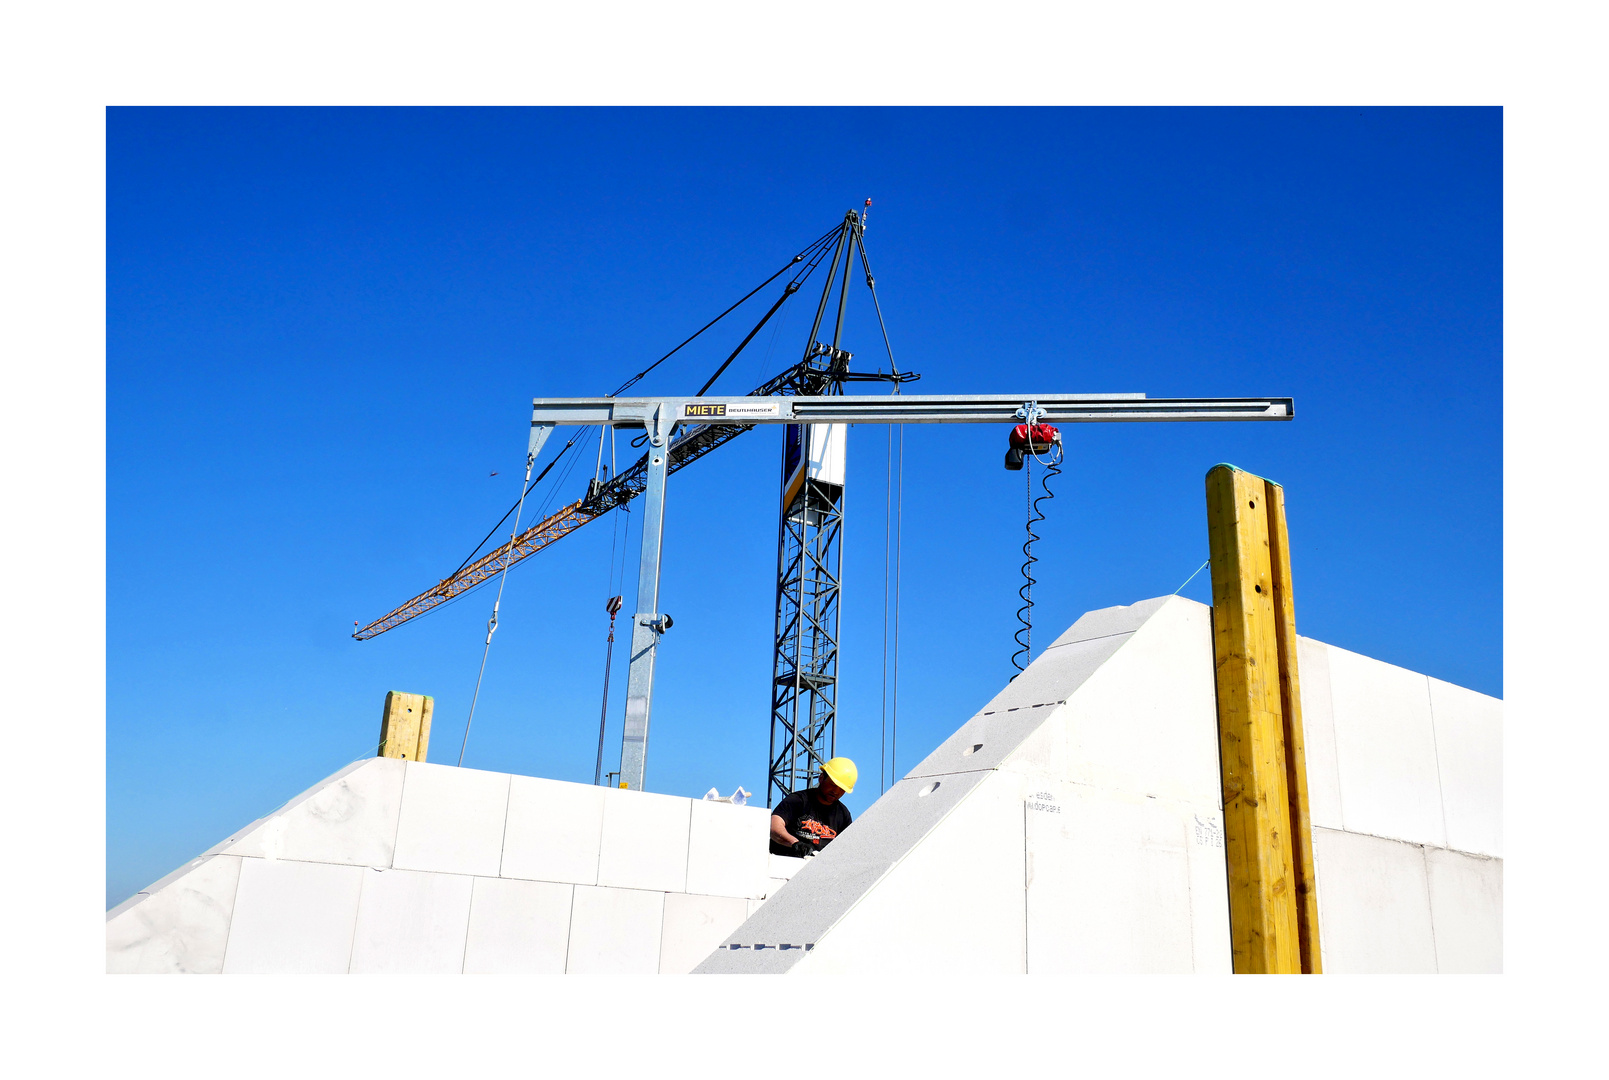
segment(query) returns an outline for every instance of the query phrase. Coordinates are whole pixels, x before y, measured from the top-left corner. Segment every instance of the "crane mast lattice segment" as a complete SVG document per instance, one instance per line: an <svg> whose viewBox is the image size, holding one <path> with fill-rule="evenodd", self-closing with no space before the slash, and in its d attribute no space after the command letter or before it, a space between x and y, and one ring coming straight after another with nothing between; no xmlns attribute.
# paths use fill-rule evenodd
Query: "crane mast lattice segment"
<svg viewBox="0 0 1609 1080"><path fill-rule="evenodd" d="M778 546L778 567L767 804L814 783L824 762L832 757L836 741L845 448L847 428L843 425L816 427L799 423L785 428L782 464L782 499ZM858 247L864 263L863 218L851 209L844 217L801 364L821 363L827 397L842 395L851 354L841 348L851 273ZM818 339L835 285L839 293L830 345ZM895 372L880 377L898 385L901 376Z"/></svg>
<svg viewBox="0 0 1609 1080"><path fill-rule="evenodd" d="M780 531L768 802L810 785L818 774L821 763L835 755L844 483L842 467L845 425L797 426L788 427L784 456L784 508ZM790 474L790 456L799 456L797 481Z"/></svg>

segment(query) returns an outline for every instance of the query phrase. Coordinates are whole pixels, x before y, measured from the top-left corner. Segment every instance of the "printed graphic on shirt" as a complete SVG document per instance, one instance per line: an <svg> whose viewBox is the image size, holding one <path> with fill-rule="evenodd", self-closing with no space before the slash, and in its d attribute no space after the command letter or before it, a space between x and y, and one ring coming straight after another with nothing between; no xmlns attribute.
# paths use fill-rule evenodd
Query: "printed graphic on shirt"
<svg viewBox="0 0 1609 1080"><path fill-rule="evenodd" d="M824 824L812 818L803 818L796 825L797 830L811 835L800 837L818 843L827 841L836 837L837 831Z"/></svg>

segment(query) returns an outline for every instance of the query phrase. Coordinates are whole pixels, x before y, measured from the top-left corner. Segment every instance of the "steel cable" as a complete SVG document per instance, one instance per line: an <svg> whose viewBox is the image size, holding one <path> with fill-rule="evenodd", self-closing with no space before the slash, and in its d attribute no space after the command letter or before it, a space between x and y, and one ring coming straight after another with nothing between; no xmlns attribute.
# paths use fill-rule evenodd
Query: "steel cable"
<svg viewBox="0 0 1609 1080"><path fill-rule="evenodd" d="M897 774L897 743L898 681L902 568L903 518L903 459L904 425L900 425L898 438L896 516L894 549L895 555L895 572L893 614L893 632L890 741L890 782Z"/></svg>
<svg viewBox="0 0 1609 1080"><path fill-rule="evenodd" d="M866 277L866 282L874 303L874 307L885 344L885 349L890 360L891 371L895 376L899 374L893 358L891 346L875 289L874 279L864 247L863 229L859 246L860 255ZM894 394L899 392L899 383L895 382Z"/></svg>
<svg viewBox="0 0 1609 1080"><path fill-rule="evenodd" d="M488 540L493 536L508 517L516 512L516 508L520 506L533 488L539 483L577 441L588 428L580 428L534 480L529 480L529 470L519 498L476 546L460 565L448 578L454 577L477 556Z"/></svg>
<svg viewBox="0 0 1609 1080"><path fill-rule="evenodd" d="M768 285L794 265L803 260L816 248L834 238L843 225L837 225L795 256L790 261L743 297L663 356L624 383L609 396L617 396L641 380L653 370Z"/></svg>
<svg viewBox="0 0 1609 1080"><path fill-rule="evenodd" d="M893 449L893 425L887 425L887 442L885 493L885 548L883 568L883 629L882 652L882 687L879 776L880 795L886 790L885 782L887 771L886 755L887 743L889 610L891 545L892 541Z"/></svg>
<svg viewBox="0 0 1609 1080"><path fill-rule="evenodd" d="M733 311L798 262L809 259L807 266L802 268L791 285L795 285L806 277L814 270L830 241L842 226L836 226L793 258L783 267L742 298L680 344L623 384L611 396L616 396L643 378L655 368ZM529 481L523 489L520 497L482 539L449 578L455 576L477 556L486 543L497 531L529 493L567 453L587 429L583 428L572 437L534 480ZM717 375L726 368L724 364Z"/></svg>
<svg viewBox="0 0 1609 1080"><path fill-rule="evenodd" d="M462 742L458 764L461 768L466 747L489 653L489 646L498 624L498 613L508 571L514 560L510 559L505 562L501 572L499 589L492 613L489 619L483 655ZM523 508L524 496L523 492L529 489L528 482L534 463L534 455L528 455L526 471L527 485L522 487L522 495L516 511L514 530L511 534L511 542L518 534L518 527Z"/></svg>

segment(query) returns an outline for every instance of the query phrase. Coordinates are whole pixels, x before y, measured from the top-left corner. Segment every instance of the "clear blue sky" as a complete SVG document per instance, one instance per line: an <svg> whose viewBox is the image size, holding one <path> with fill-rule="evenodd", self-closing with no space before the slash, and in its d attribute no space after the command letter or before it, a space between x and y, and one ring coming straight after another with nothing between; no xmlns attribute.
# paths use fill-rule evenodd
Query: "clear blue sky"
<svg viewBox="0 0 1609 1080"><path fill-rule="evenodd" d="M1206 557L1203 474L1226 460L1286 485L1300 633L1498 696L1502 694L1501 507L1502 118L1499 109L1021 110L122 110L109 111L107 171L108 536L107 901L113 904L373 747L386 689L434 694L433 760L455 760L493 596L486 590L368 643L349 632L449 573L517 496L531 397L604 394L746 291L867 197L875 199L866 240L899 365L924 375L912 392L1144 392L1153 396L1291 395L1298 404L1293 424L1084 426L1067 432L1068 461L1041 533L1036 644L1042 647L1083 611L1172 592ZM677 621L662 650L647 771L649 789L696 797L712 786L765 792L779 433L760 429L674 477L668 499L662 605ZM1009 675L1023 517L1022 474L1003 471L1004 429L940 426L907 428L899 766L902 772L996 692ZM465 765L590 782L596 747L612 522L601 519L512 571ZM851 431L839 748L862 763L857 813L877 797L885 428ZM739 314L641 384L648 394L694 391L747 329ZM798 356L808 325L800 304L773 339L767 331L718 385L742 393ZM852 293L846 346L874 366L882 346L862 290ZM606 768L617 764L625 666L618 649ZM583 468L554 499L579 495ZM1205 573L1184 594L1208 599Z"/></svg>

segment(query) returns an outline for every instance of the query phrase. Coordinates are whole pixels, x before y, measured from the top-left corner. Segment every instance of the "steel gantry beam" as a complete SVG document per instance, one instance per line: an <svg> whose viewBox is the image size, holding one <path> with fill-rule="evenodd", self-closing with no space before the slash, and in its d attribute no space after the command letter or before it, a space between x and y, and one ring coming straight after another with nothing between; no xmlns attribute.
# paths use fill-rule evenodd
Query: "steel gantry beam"
<svg viewBox="0 0 1609 1080"><path fill-rule="evenodd" d="M651 440L647 463L648 512L644 514L637 611L634 615L620 786L640 790L644 779L657 643L669 624L658 608L661 539L667 463L672 448L705 427L742 428L765 424L1017 423L1036 413L1039 422L1058 424L1123 422L1284 421L1295 417L1292 398L1151 398L1136 394L796 396L593 398L534 398L529 451L534 458L556 426L606 425L617 428L645 428ZM795 740L805 744L812 732L799 730Z"/></svg>
<svg viewBox="0 0 1609 1080"><path fill-rule="evenodd" d="M645 427L656 416L668 416L681 425L717 424L732 425L823 423L1016 423L1026 403L1036 405L1043 422L1057 424L1115 422L1262 420L1290 420L1294 414L1291 398L1148 398L1142 394L1054 395L939 395L740 397L726 399L703 397L534 399L533 426L606 424L618 427Z"/></svg>

